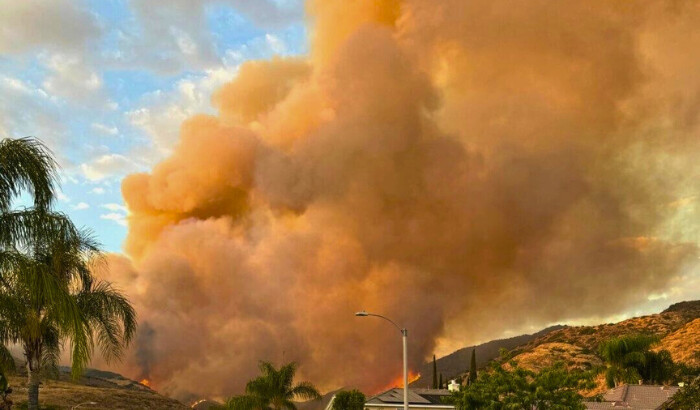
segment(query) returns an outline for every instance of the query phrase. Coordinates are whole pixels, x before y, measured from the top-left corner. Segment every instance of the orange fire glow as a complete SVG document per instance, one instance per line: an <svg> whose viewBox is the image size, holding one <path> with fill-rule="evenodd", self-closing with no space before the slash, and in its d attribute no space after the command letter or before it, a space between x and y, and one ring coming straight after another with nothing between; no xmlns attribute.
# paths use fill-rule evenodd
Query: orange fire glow
<svg viewBox="0 0 700 410"><path fill-rule="evenodd" d="M395 378L389 383L380 389L379 388L378 392L382 392L388 390L392 388L403 388L403 375L399 375L399 376ZM420 378L420 373L414 372L409 369L408 376L408 381L409 385L413 382Z"/></svg>
<svg viewBox="0 0 700 410"><path fill-rule="evenodd" d="M151 383L149 379L143 378L139 383L145 386L150 388L151 387Z"/></svg>

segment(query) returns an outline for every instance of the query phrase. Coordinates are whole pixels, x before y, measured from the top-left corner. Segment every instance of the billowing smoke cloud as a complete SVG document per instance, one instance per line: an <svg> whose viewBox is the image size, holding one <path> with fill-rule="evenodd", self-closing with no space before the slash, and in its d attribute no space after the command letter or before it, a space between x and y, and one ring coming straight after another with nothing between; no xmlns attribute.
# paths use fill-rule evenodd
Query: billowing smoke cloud
<svg viewBox="0 0 700 410"><path fill-rule="evenodd" d="M134 378L144 372L160 390L183 398L189 394L222 396L240 392L260 360L299 360L301 376L326 389L350 385L370 390L382 387L400 374L400 335L379 320L353 318L359 308L382 313L409 327L409 357L414 368L441 343L480 341L507 331L569 318L615 314L666 289L697 262L700 105L699 51L700 2L692 2L531 1L527 3L488 0L398 1L315 0L307 4L312 30L312 53L307 59L277 59L245 63L237 77L212 97L220 114L195 116L182 125L180 141L172 156L147 173L128 176L121 187L131 213L126 247L131 260L114 257L110 276L127 287L148 333L123 364Z"/></svg>

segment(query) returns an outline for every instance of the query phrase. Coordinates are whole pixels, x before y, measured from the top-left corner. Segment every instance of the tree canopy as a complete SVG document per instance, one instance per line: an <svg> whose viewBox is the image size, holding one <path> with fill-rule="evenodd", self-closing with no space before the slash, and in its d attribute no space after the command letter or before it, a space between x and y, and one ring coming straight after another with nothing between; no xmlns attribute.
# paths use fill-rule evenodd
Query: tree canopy
<svg viewBox="0 0 700 410"><path fill-rule="evenodd" d="M333 400L333 410L363 410L366 399L366 396L359 390L354 389L352 390L342 390L336 394Z"/></svg>
<svg viewBox="0 0 700 410"><path fill-rule="evenodd" d="M570 409L585 409L579 390L593 388L593 374L589 372L577 371L568 371L563 363L558 363L537 373L518 367L517 363L512 361L507 369L496 363L492 364L490 371L481 372L476 380L472 382L461 391L454 394L452 400L459 410L486 409L490 410L513 409L559 410Z"/></svg>

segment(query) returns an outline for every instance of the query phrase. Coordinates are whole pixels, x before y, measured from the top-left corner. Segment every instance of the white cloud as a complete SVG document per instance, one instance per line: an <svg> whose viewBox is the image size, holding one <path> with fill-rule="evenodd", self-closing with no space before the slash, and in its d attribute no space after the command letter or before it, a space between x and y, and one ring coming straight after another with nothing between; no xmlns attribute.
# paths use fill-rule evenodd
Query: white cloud
<svg viewBox="0 0 700 410"><path fill-rule="evenodd" d="M46 78L43 83L44 88L51 94L67 98L71 102L89 102L105 104L106 98L101 91L103 83L99 74L91 68L82 58L77 55L73 55L57 53L42 58L43 62L51 72Z"/></svg>
<svg viewBox="0 0 700 410"><path fill-rule="evenodd" d="M90 207L90 205L84 202L79 202L79 203L72 207L72 209L78 211L78 210L82 210L89 209Z"/></svg>
<svg viewBox="0 0 700 410"><path fill-rule="evenodd" d="M55 99L49 96L45 90L28 81L6 75L0 74L0 118L0 131L4 135L18 136L33 135L41 136L42 140L51 147L58 146L65 129L65 125L57 108Z"/></svg>
<svg viewBox="0 0 700 410"><path fill-rule="evenodd" d="M106 192L104 188L100 187L96 187L92 189L91 192L98 195L102 195Z"/></svg>
<svg viewBox="0 0 700 410"><path fill-rule="evenodd" d="M99 37L100 31L95 16L88 12L79 8L79 2L68 0L23 0L19 1L2 1L2 11L0 15L0 54L28 52L33 49L80 50L88 40Z"/></svg>
<svg viewBox="0 0 700 410"><path fill-rule="evenodd" d="M276 36L269 33L265 35L265 40L267 44L272 51L277 54L284 54L287 50L287 48L283 41Z"/></svg>
<svg viewBox="0 0 700 410"><path fill-rule="evenodd" d="M237 67L223 67L218 69L206 70L203 75L193 75L178 81L174 89L170 92L156 91L144 97L141 107L126 113L131 124L145 131L151 138L160 155L168 154L178 139L180 126L183 121L198 113L213 111L210 100L212 93L222 85L232 79L237 71ZM161 159L156 156L153 160Z"/></svg>
<svg viewBox="0 0 700 410"><path fill-rule="evenodd" d="M56 194L57 199L62 202L66 202L67 203L71 201L69 197L61 191L58 191Z"/></svg>
<svg viewBox="0 0 700 410"><path fill-rule="evenodd" d="M106 154L100 156L91 162L86 164L81 164L80 168L84 176L91 181L99 181L106 178L119 177L136 170L138 166L134 161L120 154Z"/></svg>
<svg viewBox="0 0 700 410"><path fill-rule="evenodd" d="M91 128L95 131L102 134L111 136L115 136L118 135L119 131L117 127L113 126L109 126L101 123L95 122L91 124Z"/></svg>
<svg viewBox="0 0 700 410"><path fill-rule="evenodd" d="M123 205L115 203L108 203L100 205L100 207L107 209L114 212L121 211L127 213L129 213L128 212L127 208Z"/></svg>
<svg viewBox="0 0 700 410"><path fill-rule="evenodd" d="M123 226L127 226L126 215L114 212L110 213L100 215L100 218L103 219L107 220L111 220L118 224Z"/></svg>

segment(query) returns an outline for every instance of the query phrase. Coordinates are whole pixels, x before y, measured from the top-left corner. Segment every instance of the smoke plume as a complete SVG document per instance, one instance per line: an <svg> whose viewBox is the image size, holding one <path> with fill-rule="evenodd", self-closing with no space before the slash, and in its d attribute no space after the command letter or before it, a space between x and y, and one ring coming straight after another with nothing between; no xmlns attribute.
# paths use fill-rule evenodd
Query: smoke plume
<svg viewBox="0 0 700 410"><path fill-rule="evenodd" d="M181 398L190 395L225 396L241 392L247 380L257 374L257 360L300 361L300 376L325 389L354 385L369 392L385 385L401 373L400 335L381 320L353 318L360 308L383 314L409 328L409 360L414 370L441 343L465 344L516 330L566 319L616 314L667 289L697 263L700 106L700 3L696 1L596 1L416 0L308 1L311 53L306 58L248 62L213 98L218 115L198 115L184 122L175 152L149 173L129 175L122 183L123 194L130 211L127 255L113 257L109 277L124 286L138 309L144 334L122 366L128 375L148 377L159 390Z"/></svg>

